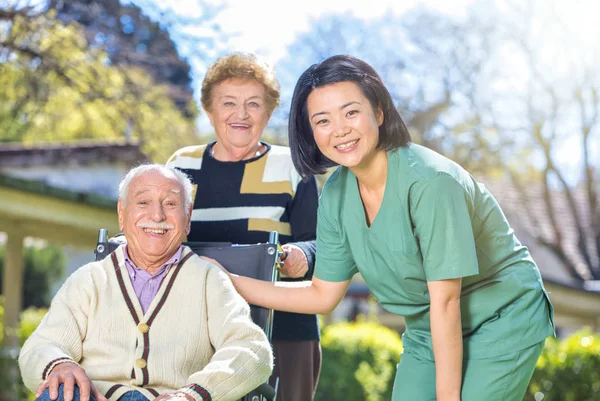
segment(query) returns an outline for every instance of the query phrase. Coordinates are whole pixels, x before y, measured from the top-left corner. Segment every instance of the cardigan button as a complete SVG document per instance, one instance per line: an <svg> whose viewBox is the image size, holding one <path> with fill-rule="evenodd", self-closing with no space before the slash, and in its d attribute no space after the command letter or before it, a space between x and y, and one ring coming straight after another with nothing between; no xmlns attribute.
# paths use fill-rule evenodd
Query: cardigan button
<svg viewBox="0 0 600 401"><path fill-rule="evenodd" d="M136 360L136 366L141 369L144 369L147 365L147 361L142 358L140 358Z"/></svg>
<svg viewBox="0 0 600 401"><path fill-rule="evenodd" d="M137 325L139 331L144 334L148 332L149 330L149 326L145 323L141 322L143 323L139 323L138 326Z"/></svg>

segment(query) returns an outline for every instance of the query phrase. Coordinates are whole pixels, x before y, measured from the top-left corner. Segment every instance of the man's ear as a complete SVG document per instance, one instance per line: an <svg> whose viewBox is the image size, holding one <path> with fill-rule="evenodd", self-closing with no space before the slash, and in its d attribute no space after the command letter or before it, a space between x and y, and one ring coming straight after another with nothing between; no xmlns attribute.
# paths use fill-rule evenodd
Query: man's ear
<svg viewBox="0 0 600 401"><path fill-rule="evenodd" d="M123 217L124 211L124 206L122 200L119 199L118 202L117 206L118 218L120 230L122 233L124 229L124 215Z"/></svg>
<svg viewBox="0 0 600 401"><path fill-rule="evenodd" d="M187 221L186 231L186 235L190 235L189 234L191 230L191 219L193 207L193 204L189 206L189 207L187 215L188 216Z"/></svg>

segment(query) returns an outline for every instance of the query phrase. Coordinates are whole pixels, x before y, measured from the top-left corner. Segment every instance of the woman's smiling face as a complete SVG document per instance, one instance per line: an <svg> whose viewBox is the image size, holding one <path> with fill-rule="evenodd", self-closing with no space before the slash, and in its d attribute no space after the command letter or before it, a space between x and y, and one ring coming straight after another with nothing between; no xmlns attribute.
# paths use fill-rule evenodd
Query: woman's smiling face
<svg viewBox="0 0 600 401"><path fill-rule="evenodd" d="M219 143L227 149L247 149L254 152L256 146L263 131L269 120L271 113L266 101L265 87L258 82L238 79L229 79L216 85L213 91L210 110L206 110L207 114L214 129Z"/></svg>
<svg viewBox="0 0 600 401"><path fill-rule="evenodd" d="M357 84L350 82L341 82L314 89L307 98L307 107L310 124L313 130L315 141L322 154L337 164L350 168L361 168L375 154L379 138L379 126L383 123L384 117L380 108L374 109Z"/></svg>

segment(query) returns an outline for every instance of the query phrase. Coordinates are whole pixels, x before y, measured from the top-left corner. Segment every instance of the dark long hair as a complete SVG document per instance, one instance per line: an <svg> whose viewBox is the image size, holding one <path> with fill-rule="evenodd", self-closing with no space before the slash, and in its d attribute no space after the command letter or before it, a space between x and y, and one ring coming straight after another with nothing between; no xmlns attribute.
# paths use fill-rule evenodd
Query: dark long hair
<svg viewBox="0 0 600 401"><path fill-rule="evenodd" d="M379 137L377 149L389 151L401 147L407 146L411 139L408 131L400 115L393 104L392 98L377 72L367 63L355 57L347 55L336 55L310 67L301 75L295 87L291 104L288 131L292 159L295 167L304 179L323 173L329 168L337 164L324 156L317 146L308 115L307 100L310 94L314 89L324 86L342 82L352 82L358 85L363 94L369 101L374 111L379 107L383 111L384 121L379 128Z"/></svg>

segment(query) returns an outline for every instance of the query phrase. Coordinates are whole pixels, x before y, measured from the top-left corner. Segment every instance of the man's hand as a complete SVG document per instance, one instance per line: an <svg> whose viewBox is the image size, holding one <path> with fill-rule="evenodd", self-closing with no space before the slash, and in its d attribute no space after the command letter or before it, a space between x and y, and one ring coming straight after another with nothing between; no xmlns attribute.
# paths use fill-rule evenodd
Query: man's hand
<svg viewBox="0 0 600 401"><path fill-rule="evenodd" d="M281 273L290 278L300 278L305 276L308 271L308 262L306 256L302 250L302 249L297 246L291 244L287 244L282 246L286 256L281 258L283 265L280 269Z"/></svg>
<svg viewBox="0 0 600 401"><path fill-rule="evenodd" d="M90 395L95 397L97 401L107 401L104 395L97 390L82 368L74 363L66 362L55 366L45 380L41 383L36 392L36 399L40 396L46 388L48 388L51 401L58 399L58 391L60 384L63 384L63 391L64 401L72 401L74 393L74 386L77 385L80 391L80 401L90 401Z"/></svg>
<svg viewBox="0 0 600 401"><path fill-rule="evenodd" d="M194 398L189 395L185 393L179 392L175 392L177 393L172 393L160 395L160 396L154 399L154 401L195 401Z"/></svg>

